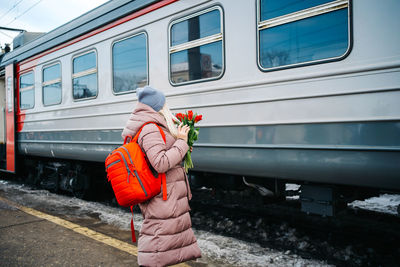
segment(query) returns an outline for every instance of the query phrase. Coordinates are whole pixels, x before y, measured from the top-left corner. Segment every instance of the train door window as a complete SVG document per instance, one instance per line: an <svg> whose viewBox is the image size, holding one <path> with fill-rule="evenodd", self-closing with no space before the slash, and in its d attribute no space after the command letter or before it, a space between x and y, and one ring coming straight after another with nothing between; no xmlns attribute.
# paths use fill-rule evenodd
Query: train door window
<svg viewBox="0 0 400 267"><path fill-rule="evenodd" d="M60 62L47 67L43 68L43 76L42 74L43 79L42 86L43 104L46 106L60 104L62 99L62 95L61 74L61 67Z"/></svg>
<svg viewBox="0 0 400 267"><path fill-rule="evenodd" d="M349 0L311 0L307 1L287 0L276 1L272 0L259 0L257 13L258 19L258 61L259 65L262 70L271 70L314 63L318 63L343 58L349 50L350 39L349 22Z"/></svg>
<svg viewBox="0 0 400 267"><path fill-rule="evenodd" d="M73 58L73 73L72 77L73 83L73 98L76 100L95 98L98 92L97 71L97 56L95 51L91 51L81 55L77 56Z"/></svg>
<svg viewBox="0 0 400 267"><path fill-rule="evenodd" d="M208 9L177 20L171 23L169 29L169 52L170 74L170 80L171 84L176 85L192 82L211 80L220 78L223 74L224 67L223 30L223 18L222 9L217 6Z"/></svg>
<svg viewBox="0 0 400 267"><path fill-rule="evenodd" d="M35 98L34 87L34 74L32 71L21 75L19 81L20 104L20 108L24 110L25 109L30 109L34 107L35 101L34 96Z"/></svg>
<svg viewBox="0 0 400 267"><path fill-rule="evenodd" d="M144 32L139 34L113 43L112 51L113 71L113 92L117 94L133 92L136 88L144 86L148 84L148 71L147 48L147 36Z"/></svg>

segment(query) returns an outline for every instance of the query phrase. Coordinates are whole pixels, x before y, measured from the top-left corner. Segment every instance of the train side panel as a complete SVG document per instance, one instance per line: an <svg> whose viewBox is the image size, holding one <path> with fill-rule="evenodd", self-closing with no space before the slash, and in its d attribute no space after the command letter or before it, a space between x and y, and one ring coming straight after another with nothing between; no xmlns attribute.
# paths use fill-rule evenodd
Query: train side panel
<svg viewBox="0 0 400 267"><path fill-rule="evenodd" d="M261 71L258 65L257 20L257 5L252 1L235 2L229 1L202 1L194 5L185 1L179 1L42 57L33 68L35 75L35 107L19 114L18 150L21 155L96 161L101 162L110 151L121 143L120 133L137 100L134 93L118 95L113 94L112 65L112 45L119 40L142 33L147 35L149 84L165 92L169 106L175 112L192 109L203 115L199 139L193 155L195 170L336 184L357 185L400 190L400 68L400 37L396 32L400 25L394 10L399 10L400 2L388 1L379 5L379 13L374 1L350 2L350 44L348 54L339 60L319 64L295 67L272 71ZM169 51L169 28L173 22L215 7L221 10L223 21L223 75L218 79L175 86L170 80ZM72 59L82 52L96 52L98 92L97 98L75 102L72 95ZM42 106L42 67L57 61L62 63L62 101L60 105ZM28 63L21 62L20 67L21 73L28 70Z"/></svg>

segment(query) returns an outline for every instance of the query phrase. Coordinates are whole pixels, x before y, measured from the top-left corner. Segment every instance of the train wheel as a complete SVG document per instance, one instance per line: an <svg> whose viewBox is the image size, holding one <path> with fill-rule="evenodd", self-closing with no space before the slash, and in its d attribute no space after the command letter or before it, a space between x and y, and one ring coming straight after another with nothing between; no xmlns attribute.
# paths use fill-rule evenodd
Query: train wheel
<svg viewBox="0 0 400 267"><path fill-rule="evenodd" d="M58 166L55 166L54 163L43 163L39 161L37 166L36 173L36 178L33 183L38 185L42 188L50 191L51 192L58 193L59 189L59 170Z"/></svg>
<svg viewBox="0 0 400 267"><path fill-rule="evenodd" d="M77 169L74 176L72 178L71 176L70 184L72 191L73 195L78 198L82 199L86 199L89 197L90 191L90 176L89 176L84 172L80 166L77 166Z"/></svg>

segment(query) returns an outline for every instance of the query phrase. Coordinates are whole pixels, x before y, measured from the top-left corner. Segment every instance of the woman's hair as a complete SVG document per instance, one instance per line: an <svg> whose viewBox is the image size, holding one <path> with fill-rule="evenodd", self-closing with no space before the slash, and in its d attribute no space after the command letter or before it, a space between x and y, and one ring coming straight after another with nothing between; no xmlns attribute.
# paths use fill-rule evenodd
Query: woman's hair
<svg viewBox="0 0 400 267"><path fill-rule="evenodd" d="M174 122L176 122L180 123L180 122L171 112L167 105L168 104L164 104L163 108L158 112L165 118L169 132L176 138L178 133L177 128Z"/></svg>

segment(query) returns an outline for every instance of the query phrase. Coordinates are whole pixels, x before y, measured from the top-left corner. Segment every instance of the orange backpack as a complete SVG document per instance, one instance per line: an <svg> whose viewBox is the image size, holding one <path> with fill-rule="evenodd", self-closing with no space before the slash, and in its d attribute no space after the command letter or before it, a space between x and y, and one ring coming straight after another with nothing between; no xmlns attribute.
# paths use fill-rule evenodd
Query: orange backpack
<svg viewBox="0 0 400 267"><path fill-rule="evenodd" d="M141 149L137 142L140 134L144 126L150 123L154 123L159 129L165 143L166 140L164 132L162 130L155 122L146 122L140 129L134 138L128 136L125 138L124 145L119 147L111 152L107 157L105 161L105 164L108 180L110 182L116 197L118 204L125 207L131 207L132 215L131 223L132 237L132 241L136 242L133 223L133 206L139 203L145 202L161 192L161 186L163 193L163 200L167 200L166 179L165 173L154 176L145 155ZM132 139L131 141L127 143L128 138Z"/></svg>

